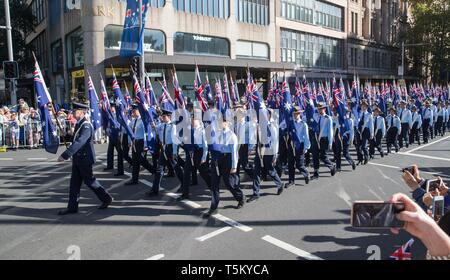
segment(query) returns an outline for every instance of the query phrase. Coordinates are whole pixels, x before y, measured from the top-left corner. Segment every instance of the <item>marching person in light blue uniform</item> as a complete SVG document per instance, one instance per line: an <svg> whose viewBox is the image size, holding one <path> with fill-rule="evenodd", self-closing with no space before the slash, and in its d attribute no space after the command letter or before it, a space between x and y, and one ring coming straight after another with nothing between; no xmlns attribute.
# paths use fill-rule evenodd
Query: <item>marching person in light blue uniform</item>
<svg viewBox="0 0 450 280"><path fill-rule="evenodd" d="M396 153L399 149L397 139L401 132L401 125L399 117L396 115L396 111L395 107L391 107L389 110L390 114L386 119L387 127L387 134L386 138L387 144L387 153L388 155L391 151L391 146L394 145Z"/></svg>

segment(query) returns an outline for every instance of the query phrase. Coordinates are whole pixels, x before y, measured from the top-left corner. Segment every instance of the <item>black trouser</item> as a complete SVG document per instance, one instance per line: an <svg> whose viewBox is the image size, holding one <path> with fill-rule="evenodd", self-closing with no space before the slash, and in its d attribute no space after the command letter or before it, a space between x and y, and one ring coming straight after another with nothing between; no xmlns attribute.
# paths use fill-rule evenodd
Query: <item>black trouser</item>
<svg viewBox="0 0 450 280"><path fill-rule="evenodd" d="M93 164L72 164L72 172L70 182L69 198L68 207L67 207L69 211L78 211L80 189L83 182L94 192L98 199L104 203L109 201L111 198L110 194L102 187L96 179L93 174Z"/></svg>
<svg viewBox="0 0 450 280"><path fill-rule="evenodd" d="M200 176L202 177L206 184L209 189L211 185L211 177L208 162L208 157L204 163L201 163L202 158L203 154L203 149L196 149L193 151L186 151L186 160L184 161L183 178L183 187L182 191L184 195L189 195L189 190L191 183L191 178L193 169L197 170L197 166L200 172Z"/></svg>
<svg viewBox="0 0 450 280"><path fill-rule="evenodd" d="M292 141L289 136L284 136L279 138L279 156L276 168L278 175L281 179L283 171L283 163L287 162L288 166L288 173L289 183L294 183L295 179L295 167L294 150Z"/></svg>
<svg viewBox="0 0 450 280"><path fill-rule="evenodd" d="M282 183L280 178L273 164L273 159L274 155L266 155L262 156L262 165L261 163L261 159L258 151L257 150L254 161L253 178L253 196L259 196L260 190L260 186L262 171L266 170L268 175L270 176L278 188L282 188Z"/></svg>
<svg viewBox="0 0 450 280"><path fill-rule="evenodd" d="M381 146L382 144L382 131L380 130L378 130L374 137L370 142L370 148L369 152L370 156L374 156L375 152L375 149L377 149L380 154L381 157L383 157L383 151Z"/></svg>
<svg viewBox="0 0 450 280"><path fill-rule="evenodd" d="M249 164L248 155L249 157L249 144L241 144L238 151L239 155L237 170L237 174L239 174L241 169L242 168L249 177L252 178L253 174L253 169Z"/></svg>
<svg viewBox="0 0 450 280"><path fill-rule="evenodd" d="M319 150L319 157L322 162L331 170L335 167L334 166L332 162L329 159L327 154L329 149L329 142L328 137L321 137L320 141ZM320 166L318 161L314 162L314 172L318 171Z"/></svg>
<svg viewBox="0 0 450 280"><path fill-rule="evenodd" d="M133 181L137 182L139 178L139 174L141 166L148 170L151 173L155 172L154 171L154 167L148 162L146 158L143 154L144 150L144 140L143 139L139 140L134 140L134 142L132 152L132 181Z"/></svg>
<svg viewBox="0 0 450 280"><path fill-rule="evenodd" d="M430 121L429 130L430 128L430 135L431 139L434 139L435 133L434 135L435 131L435 123L434 121Z"/></svg>
<svg viewBox="0 0 450 280"><path fill-rule="evenodd" d="M423 139L424 143L428 143L428 139L430 131L430 123L431 123L430 119L425 119L424 118L422 127L423 135Z"/></svg>
<svg viewBox="0 0 450 280"><path fill-rule="evenodd" d="M405 145L407 149L409 145L408 137L408 134L410 127L409 128L409 123L401 123L401 132L398 138L399 142L399 148L403 148L403 141L405 141Z"/></svg>
<svg viewBox="0 0 450 280"><path fill-rule="evenodd" d="M109 141L107 151L107 168L111 168L111 170L114 166L114 148L117 152L117 157L118 155L117 162L117 171L118 173L122 173L124 172L123 165L123 155L122 146L120 145L120 141L117 139L114 140L110 138Z"/></svg>
<svg viewBox="0 0 450 280"><path fill-rule="evenodd" d="M344 134L344 135L342 138L342 149L344 158L345 158L350 165L353 165L354 163L354 162L351 156L349 151L350 143L349 134Z"/></svg>
<svg viewBox="0 0 450 280"><path fill-rule="evenodd" d="M370 139L370 133L369 128L364 128L361 134L361 137L360 150L364 157L364 160L368 160L369 156L368 148L367 146Z"/></svg>
<svg viewBox="0 0 450 280"><path fill-rule="evenodd" d="M341 169L342 148L342 142L341 137L339 133L339 131L335 131L334 140L332 146L333 153L336 166L337 169Z"/></svg>
<svg viewBox="0 0 450 280"><path fill-rule="evenodd" d="M436 136L439 135L443 136L445 133L444 123L443 120L443 116L438 116L437 119L437 121L435 125L436 127Z"/></svg>
<svg viewBox="0 0 450 280"><path fill-rule="evenodd" d="M162 180L165 165L170 166L173 168L176 175L181 184L181 188L184 189L183 182L183 170L181 166L173 155L173 145L167 145L164 147L162 147L160 153L159 151L159 156L157 165L155 169L155 174L152 189L153 192L159 192L160 185Z"/></svg>
<svg viewBox="0 0 450 280"><path fill-rule="evenodd" d="M398 153L398 145L397 138L398 128L396 127L390 127L387 131L386 142L387 140L387 151L389 154L391 150L391 146L394 145L396 153L397 151Z"/></svg>
<svg viewBox="0 0 450 280"><path fill-rule="evenodd" d="M420 142L419 129L417 128L418 124L416 121L413 125L409 135L409 143L412 144L416 141L417 141L420 146Z"/></svg>
<svg viewBox="0 0 450 280"><path fill-rule="evenodd" d="M123 159L125 159L131 166L132 164L132 159L129 154L129 142L128 135L125 133L124 133L121 135L122 139L122 145Z"/></svg>
<svg viewBox="0 0 450 280"><path fill-rule="evenodd" d="M305 164L304 143L301 143L299 147L295 149L295 157L296 167L302 174L305 178L308 177L309 177L309 172L306 168Z"/></svg>
<svg viewBox="0 0 450 280"><path fill-rule="evenodd" d="M364 161L363 160L363 155L361 147L361 135L358 129L355 126L354 133L354 145L356 150L357 156L357 160L360 162Z"/></svg>
<svg viewBox="0 0 450 280"><path fill-rule="evenodd" d="M230 173L232 165L232 158L231 154L227 153L228 154L220 154L217 159L213 157L210 164L211 176L211 204L210 209L213 210L217 209L220 201L220 180L222 176L223 180L226 187L229 189L233 196L238 202L243 201L244 197L243 193L240 187L239 181L239 177L237 173L232 174Z"/></svg>

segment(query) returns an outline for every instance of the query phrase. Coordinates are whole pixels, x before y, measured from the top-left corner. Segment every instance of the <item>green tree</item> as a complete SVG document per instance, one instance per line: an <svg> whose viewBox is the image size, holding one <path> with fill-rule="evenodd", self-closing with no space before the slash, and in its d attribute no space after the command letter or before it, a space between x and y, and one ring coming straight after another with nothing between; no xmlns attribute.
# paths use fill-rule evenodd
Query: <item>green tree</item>
<svg viewBox="0 0 450 280"><path fill-rule="evenodd" d="M417 76L423 79L430 78L434 81L439 82L439 81L448 80L449 74L448 74L450 62L450 25L447 23L450 18L450 0L410 0L411 13L406 34L406 43L423 43L428 44L423 46L407 48L407 52L409 61L412 66L409 73L411 75Z"/></svg>
<svg viewBox="0 0 450 280"><path fill-rule="evenodd" d="M12 39L13 43L14 59L19 62L19 67L21 70L29 68L29 65L33 65L33 61L30 50L27 50L25 42L26 35L34 31L34 17L31 11L31 8L26 5L26 1L16 0L10 0L10 12L12 31ZM6 30L0 30L0 62L8 59L7 39ZM6 26L5 18L4 0L0 0L0 25Z"/></svg>

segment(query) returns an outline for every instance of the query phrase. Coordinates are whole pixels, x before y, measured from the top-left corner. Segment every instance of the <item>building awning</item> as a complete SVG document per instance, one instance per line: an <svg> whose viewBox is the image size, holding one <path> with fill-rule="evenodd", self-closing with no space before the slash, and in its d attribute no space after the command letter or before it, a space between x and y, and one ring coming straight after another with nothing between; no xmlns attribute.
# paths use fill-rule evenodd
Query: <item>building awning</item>
<svg viewBox="0 0 450 280"><path fill-rule="evenodd" d="M186 55L176 54L172 56L163 54L150 54L149 53L145 54L145 64L153 64L161 68L170 68L175 64L178 70L193 70L193 67L196 63L199 67L208 66L208 70L215 71L213 70L222 71L225 66L228 70L245 68L247 67L261 69L259 70L273 71L294 70L295 66L293 63L272 62L267 60L247 59L243 58L233 59L226 57L206 56L196 55ZM110 50L106 50L106 57L110 57L103 61L104 66L108 68L111 64L118 67L123 66L130 65L132 59L128 58L124 58L117 55L118 51Z"/></svg>

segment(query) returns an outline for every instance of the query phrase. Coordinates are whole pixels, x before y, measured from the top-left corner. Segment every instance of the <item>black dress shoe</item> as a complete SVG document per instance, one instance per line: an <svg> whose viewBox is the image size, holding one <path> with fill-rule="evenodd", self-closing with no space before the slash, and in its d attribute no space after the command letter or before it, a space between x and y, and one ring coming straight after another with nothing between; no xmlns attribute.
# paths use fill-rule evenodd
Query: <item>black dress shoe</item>
<svg viewBox="0 0 450 280"><path fill-rule="evenodd" d="M202 217L206 219L207 218L212 217L210 216L214 215L218 213L218 210L217 209L211 210L213 209L209 209L207 212L203 213Z"/></svg>
<svg viewBox="0 0 450 280"><path fill-rule="evenodd" d="M110 199L107 201L102 203L102 204L97 208L101 210L101 209L105 209L109 207L108 206L112 203L113 199L111 196Z"/></svg>
<svg viewBox="0 0 450 280"><path fill-rule="evenodd" d="M150 197L154 197L159 195L159 193L154 191L147 191L145 194L145 195Z"/></svg>
<svg viewBox="0 0 450 280"><path fill-rule="evenodd" d="M251 202L259 199L259 196L253 195L247 199L247 203L250 203Z"/></svg>
<svg viewBox="0 0 450 280"><path fill-rule="evenodd" d="M127 182L126 181L125 185L136 185L140 183L137 181L133 181L131 180Z"/></svg>
<svg viewBox="0 0 450 280"><path fill-rule="evenodd" d="M352 170L355 170L356 169L356 165L355 162L352 162Z"/></svg>
<svg viewBox="0 0 450 280"><path fill-rule="evenodd" d="M336 172L336 167L332 167L331 171L330 169L331 176L334 176Z"/></svg>
<svg viewBox="0 0 450 280"><path fill-rule="evenodd" d="M189 199L189 195L187 194L182 194L181 196L177 197L178 198L175 200L180 201L187 199Z"/></svg>
<svg viewBox="0 0 450 280"><path fill-rule="evenodd" d="M58 215L62 215L75 214L79 212L77 210L73 210L66 209L58 211Z"/></svg>
<svg viewBox="0 0 450 280"><path fill-rule="evenodd" d="M286 188L287 190L287 188L295 186L295 183L294 182L290 182L287 184L285 184L284 188Z"/></svg>
<svg viewBox="0 0 450 280"><path fill-rule="evenodd" d="M123 171L122 173L115 173L114 176L118 177L119 176L123 176L124 175Z"/></svg>
<svg viewBox="0 0 450 280"><path fill-rule="evenodd" d="M277 190L277 195L281 195L282 191L283 193L284 187L284 182Z"/></svg>
<svg viewBox="0 0 450 280"><path fill-rule="evenodd" d="M236 205L236 209L238 209L243 208L245 204L245 200L243 198L240 202L239 200L237 207Z"/></svg>
<svg viewBox="0 0 450 280"><path fill-rule="evenodd" d="M368 163L368 159L366 158L364 161L364 165L366 165Z"/></svg>
<svg viewBox="0 0 450 280"><path fill-rule="evenodd" d="M113 169L113 167L107 167L102 170L104 171L108 171Z"/></svg>
<svg viewBox="0 0 450 280"><path fill-rule="evenodd" d="M310 178L309 174L308 176L303 177L305 178L305 184L309 184Z"/></svg>

